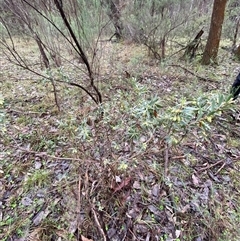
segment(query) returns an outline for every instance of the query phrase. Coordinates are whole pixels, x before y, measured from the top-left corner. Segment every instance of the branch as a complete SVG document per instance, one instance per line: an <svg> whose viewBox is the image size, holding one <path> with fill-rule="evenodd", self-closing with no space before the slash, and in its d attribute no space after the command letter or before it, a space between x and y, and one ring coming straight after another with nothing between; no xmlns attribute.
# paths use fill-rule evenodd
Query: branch
<svg viewBox="0 0 240 241"><path fill-rule="evenodd" d="M76 45L80 53L80 56L82 59L87 68L91 84L91 85L97 94L99 103L102 103L102 98L101 94L96 86L95 87L93 73L86 55L78 41L67 19L64 10L63 12L62 4L60 4L60 1L56 0L54 0L56 6L59 11L62 18L67 28L70 33L70 34Z"/></svg>
<svg viewBox="0 0 240 241"><path fill-rule="evenodd" d="M63 81L57 80L54 81L70 84L68 85L76 86L84 90L93 100L96 104L98 104L102 102L102 97L100 92L96 86L95 87L94 81L93 72L86 55L82 47L76 37L67 19L64 11L62 5L62 1L57 0L53 0L60 14L63 21L69 32L71 37L73 40L73 42L62 32L52 20L43 13L38 8L29 2L31 1L23 0L21 1L23 2L29 6L41 16L49 22L64 38L79 55L82 59L86 67L91 86L94 90L96 94L96 98L88 91L82 86L75 83L68 83ZM15 50L13 45L12 49L5 43L4 47L5 46L11 54L15 61L11 61L13 62L19 66L32 72L33 73L38 74L36 75L40 76L42 75L33 70L29 68L27 64L21 56ZM28 27L31 32L34 33L34 32L30 25L31 22L26 22L23 16L19 15L18 12L14 12L15 15L19 16L20 19L23 20ZM49 79L52 83L53 79L45 76L43 77ZM9 36L11 36L10 32L8 31L7 31ZM27 16L28 13L24 14Z"/></svg>
<svg viewBox="0 0 240 241"><path fill-rule="evenodd" d="M78 87L79 88L86 92L92 99L97 105L98 103L97 99L93 96L93 94L89 92L86 88L81 85L74 82L68 82L53 78L40 73L30 68L26 63L16 51L11 49L8 45L5 45L12 56L13 56L14 60L13 60L5 53L9 61L10 62L38 76L46 79L52 82L52 81ZM17 58L18 56L20 59L20 60Z"/></svg>
<svg viewBox="0 0 240 241"><path fill-rule="evenodd" d="M182 68L183 70L189 73L194 76L203 81L209 82L218 83L218 81L211 79L202 77L198 75L184 67L180 65L174 64L173 64L169 65L169 66Z"/></svg>

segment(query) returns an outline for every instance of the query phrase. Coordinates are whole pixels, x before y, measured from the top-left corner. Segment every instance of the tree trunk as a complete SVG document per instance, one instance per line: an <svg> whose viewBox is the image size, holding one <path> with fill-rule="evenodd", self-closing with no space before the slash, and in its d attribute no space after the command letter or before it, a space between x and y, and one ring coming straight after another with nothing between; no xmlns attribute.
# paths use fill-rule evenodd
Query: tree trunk
<svg viewBox="0 0 240 241"><path fill-rule="evenodd" d="M228 0L214 0L213 10L212 13L210 29L208 38L206 46L204 51L203 56L201 63L204 65L208 65L212 62L216 62L217 55L221 36L222 26L224 18L224 14L227 1Z"/></svg>
<svg viewBox="0 0 240 241"><path fill-rule="evenodd" d="M233 43L232 47L235 48L236 46L237 41L238 37L238 35L240 24L240 16L239 16L236 23L235 33L234 34Z"/></svg>
<svg viewBox="0 0 240 241"><path fill-rule="evenodd" d="M117 39L118 40L122 39L123 35L122 30L123 32L123 24L121 20L121 14L120 1L118 0L109 0L105 1L107 2L109 9L109 14L108 12L109 17L111 20L115 28L115 35Z"/></svg>
<svg viewBox="0 0 240 241"><path fill-rule="evenodd" d="M240 45L237 46L239 47L236 47L235 51L234 49L234 54L238 61L240 61Z"/></svg>

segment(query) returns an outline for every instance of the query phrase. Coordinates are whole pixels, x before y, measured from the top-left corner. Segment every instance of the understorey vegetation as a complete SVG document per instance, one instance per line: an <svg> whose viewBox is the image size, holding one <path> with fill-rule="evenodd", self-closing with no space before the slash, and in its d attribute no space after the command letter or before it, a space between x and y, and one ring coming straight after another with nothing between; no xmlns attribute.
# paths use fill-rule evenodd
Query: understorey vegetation
<svg viewBox="0 0 240 241"><path fill-rule="evenodd" d="M236 53L239 22L239 5L237 1L228 1L218 56L209 66L201 63L208 30L203 28L204 21L210 24L212 3L201 1L146 1L108 0L98 1L72 0L67 2L58 0L44 1L23 1L1 0L0 52L0 241L46 240L117 241L123 240L170 241L238 241L240 237L240 185L239 181L240 157L240 122L239 99L233 100L230 90L232 84L240 70Z"/></svg>

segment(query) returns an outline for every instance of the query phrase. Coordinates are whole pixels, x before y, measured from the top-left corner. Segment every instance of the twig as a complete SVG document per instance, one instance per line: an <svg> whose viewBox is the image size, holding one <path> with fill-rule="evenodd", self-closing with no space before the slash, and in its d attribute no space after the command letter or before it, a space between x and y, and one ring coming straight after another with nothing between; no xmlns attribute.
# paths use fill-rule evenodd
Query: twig
<svg viewBox="0 0 240 241"><path fill-rule="evenodd" d="M80 212L81 204L81 175L79 174L78 189L78 199L77 208L77 212L81 213Z"/></svg>
<svg viewBox="0 0 240 241"><path fill-rule="evenodd" d="M55 103L59 112L60 112L61 108L60 110L60 106L58 100L57 91L55 83L53 78L51 78L50 81L52 85L53 89Z"/></svg>
<svg viewBox="0 0 240 241"><path fill-rule="evenodd" d="M222 165L214 175L217 175L226 165L225 161Z"/></svg>
<svg viewBox="0 0 240 241"><path fill-rule="evenodd" d="M94 216L94 219L99 230L102 236L104 241L109 241L109 240L105 234L104 230L102 228L97 216L96 212L92 206L91 209L91 210Z"/></svg>
<svg viewBox="0 0 240 241"><path fill-rule="evenodd" d="M81 176L79 172L78 190L77 205L77 211L76 209L77 217L77 227L78 227L80 220L79 221L80 216L81 204ZM77 232L78 238L77 236L78 240L80 240L79 237L80 236L79 232Z"/></svg>
<svg viewBox="0 0 240 241"><path fill-rule="evenodd" d="M221 160L217 162L206 167L199 169L198 172L201 172L207 170L220 164L224 161Z"/></svg>
<svg viewBox="0 0 240 241"><path fill-rule="evenodd" d="M203 81L215 83L218 83L218 81L212 79L206 78L203 77L198 75L184 67L180 65L174 64L170 64L172 65L168 65L172 67L177 67L181 68L185 71L191 74L199 79Z"/></svg>
<svg viewBox="0 0 240 241"><path fill-rule="evenodd" d="M24 111L13 109L7 109L7 113L12 113L12 112L20 114L27 115L33 114L38 115L49 114L46 112L41 112L27 111L26 112Z"/></svg>
<svg viewBox="0 0 240 241"><path fill-rule="evenodd" d="M165 177L167 176L169 172L169 167L168 169L169 165L169 148L167 143L165 143L164 156L164 171Z"/></svg>
<svg viewBox="0 0 240 241"><path fill-rule="evenodd" d="M30 150L24 149L26 148L16 147L20 150L27 153L33 154L39 157L45 157L58 160L71 161L84 161L81 159L75 158L59 157L51 155L49 155L45 152L38 152ZM15 148L15 146L11 146L14 148Z"/></svg>
<svg viewBox="0 0 240 241"><path fill-rule="evenodd" d="M183 155L179 156L177 156L171 157L172 160L183 159L186 157Z"/></svg>

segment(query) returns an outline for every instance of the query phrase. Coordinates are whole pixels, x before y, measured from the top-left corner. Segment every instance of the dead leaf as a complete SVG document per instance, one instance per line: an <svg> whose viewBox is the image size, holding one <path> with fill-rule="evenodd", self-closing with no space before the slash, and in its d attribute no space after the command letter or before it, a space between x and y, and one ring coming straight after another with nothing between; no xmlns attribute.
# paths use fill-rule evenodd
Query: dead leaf
<svg viewBox="0 0 240 241"><path fill-rule="evenodd" d="M122 189L128 186L131 181L131 177L129 177L127 178L120 183L120 184L115 187L113 187L114 191L114 193L121 190Z"/></svg>
<svg viewBox="0 0 240 241"><path fill-rule="evenodd" d="M85 238L82 234L81 236L81 240L84 241L94 241L91 239Z"/></svg>
<svg viewBox="0 0 240 241"><path fill-rule="evenodd" d="M127 79L131 78L131 74L129 72L125 70L125 74Z"/></svg>
<svg viewBox="0 0 240 241"><path fill-rule="evenodd" d="M181 234L181 230L175 230L175 234L176 238L179 238Z"/></svg>
<svg viewBox="0 0 240 241"><path fill-rule="evenodd" d="M193 174L192 175L192 179L194 186L197 186L195 187L199 186L199 181L198 177Z"/></svg>
<svg viewBox="0 0 240 241"><path fill-rule="evenodd" d="M141 183L140 185L139 181L134 181L133 186L134 189L141 189Z"/></svg>
<svg viewBox="0 0 240 241"><path fill-rule="evenodd" d="M153 112L153 115L156 119L157 115L157 111L155 109Z"/></svg>

